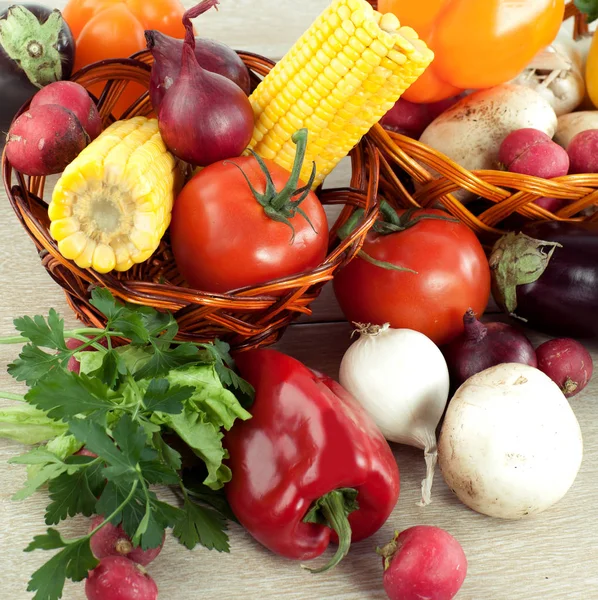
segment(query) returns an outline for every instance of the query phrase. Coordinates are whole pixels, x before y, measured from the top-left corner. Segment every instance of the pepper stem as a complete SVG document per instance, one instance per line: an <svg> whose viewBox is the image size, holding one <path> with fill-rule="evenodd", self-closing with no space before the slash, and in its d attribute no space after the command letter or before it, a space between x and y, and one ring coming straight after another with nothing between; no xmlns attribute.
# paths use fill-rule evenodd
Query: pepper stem
<svg viewBox="0 0 598 600"><path fill-rule="evenodd" d="M348 515L359 508L356 498L358 492L353 488L339 488L324 495L316 501L303 520L307 523L316 523L326 525L335 531L338 537L338 547L335 554L326 565L315 569L302 565L307 570L313 573L321 573L329 570L336 566L347 554L350 548L352 533L350 524L348 520Z"/></svg>

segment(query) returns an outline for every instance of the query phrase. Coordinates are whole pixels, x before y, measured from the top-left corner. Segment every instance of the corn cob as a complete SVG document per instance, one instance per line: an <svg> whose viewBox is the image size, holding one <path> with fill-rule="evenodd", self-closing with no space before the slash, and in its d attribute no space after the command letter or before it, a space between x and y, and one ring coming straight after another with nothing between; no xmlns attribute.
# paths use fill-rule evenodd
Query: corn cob
<svg viewBox="0 0 598 600"><path fill-rule="evenodd" d="M82 151L74 161L67 166L54 189L48 212L51 222L50 233L57 242L60 253L83 268L91 268L100 273L129 270L134 264L147 260L156 249L169 224L174 198L180 180L177 161L167 150L159 134L157 119L135 118L115 122Z"/></svg>
<svg viewBox="0 0 598 600"><path fill-rule="evenodd" d="M315 188L360 139L394 104L406 89L422 74L433 58L433 53L410 27L401 27L396 16L391 13L381 15L365 0L334 0L256 88L250 97L256 121L253 137L249 147L262 157L273 160L286 169L291 170L295 149L291 136L297 130L305 126L309 133L305 165L301 174L302 181L308 181L313 160L316 166Z"/></svg>

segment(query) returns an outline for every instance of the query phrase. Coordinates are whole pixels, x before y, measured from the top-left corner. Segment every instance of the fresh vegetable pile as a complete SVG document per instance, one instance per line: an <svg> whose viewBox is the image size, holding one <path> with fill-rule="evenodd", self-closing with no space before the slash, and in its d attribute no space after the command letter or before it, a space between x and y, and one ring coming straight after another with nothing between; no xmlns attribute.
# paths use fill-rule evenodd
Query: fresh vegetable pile
<svg viewBox="0 0 598 600"><path fill-rule="evenodd" d="M82 327L67 332L57 311L13 320L18 334L0 341L23 345L7 372L28 388L23 395L0 392L15 403L0 409L0 436L34 446L10 462L27 466L27 482L14 498L20 500L46 488L46 532L36 536L26 549L56 551L28 581L35 600L59 600L66 580L83 581L89 600L155 600L159 593L150 566L172 534L183 546L229 551L226 520L234 520L267 549L289 560L312 561L336 544L329 562L302 565L313 574L333 569L350 551L351 543L372 537L391 518L402 485L391 443L423 449L420 507L430 504L437 464L446 484L466 506L486 516L517 520L547 510L571 490L584 456L581 430L569 400L586 388L593 374L592 356L577 338L598 337L598 222L531 222L500 238L488 254L466 224L439 207L400 209L395 198L387 196L356 257L336 273L332 285L340 308L358 335L340 361L339 382L274 349L246 350L231 356L225 342L194 343L177 340L178 323L167 310L122 303L100 284L92 288L90 304L105 318L106 328ZM191 289L218 295L260 286L270 295L272 282L318 269L332 246L363 224L364 210L356 208L332 240L318 190L325 177L375 123L420 139L469 170L499 168L547 179L598 171L598 111L580 111L586 89L595 102L597 49L592 44L585 76L580 52L556 38L564 2L536 2L528 13L510 12L510 2L451 2L439 13L437 3L379 1L380 13L363 0L335 0L258 84L234 50L216 41L198 38L191 22L219 3L206 0L185 12L177 1L88 3L71 0L62 15L13 7L0 16L0 76L17 90L1 115L11 121L5 152L12 167L29 176L60 175L48 207L49 231L64 259L98 274L128 272L167 244L179 277ZM448 532L429 524L399 530L388 544L371 551L372 560L382 560L381 586L392 600L452 600L465 580L469 560L459 542ZM153 54L150 95L154 116L119 118L138 95L132 86L103 121L93 95L68 79L71 68L146 48ZM77 515L90 517L87 534L67 540L55 526ZM103 40L106 22L130 35L120 47ZM43 65L24 59L16 49L45 47ZM483 314L492 297L509 317L493 321ZM523 324L554 337L534 347ZM537 203L552 212L568 206L562 198L541 198ZM175 491L176 502L163 500L165 487ZM25 101L28 108L11 120Z"/></svg>

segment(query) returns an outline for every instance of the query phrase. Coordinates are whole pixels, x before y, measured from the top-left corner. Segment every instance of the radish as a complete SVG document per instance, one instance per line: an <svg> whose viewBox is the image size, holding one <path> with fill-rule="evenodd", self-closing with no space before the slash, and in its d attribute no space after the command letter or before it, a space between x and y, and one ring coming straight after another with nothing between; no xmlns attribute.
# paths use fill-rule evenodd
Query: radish
<svg viewBox="0 0 598 600"><path fill-rule="evenodd" d="M461 587L467 573L467 559L459 542L445 530L434 526L418 525L395 534L394 539L377 552L383 556L384 573L383 578L384 588L389 600L452 600Z"/></svg>
<svg viewBox="0 0 598 600"><path fill-rule="evenodd" d="M13 167L22 173L34 176L55 174L61 172L85 148L89 141L89 137L73 112L60 106L52 104L48 104L31 108L19 116L12 124L6 139L5 153L8 159Z"/></svg>
<svg viewBox="0 0 598 600"><path fill-rule="evenodd" d="M124 556L128 559L136 563L146 566L154 560L159 554L163 546L164 540L164 536L159 547L144 550L140 547L134 547L130 538L124 531L120 525L116 526L111 523L107 523L92 536L90 542L92 553L99 559L109 556ZM91 531L103 522L104 518L99 515L93 518L89 530Z"/></svg>
<svg viewBox="0 0 598 600"><path fill-rule="evenodd" d="M89 572L85 585L85 592L88 600L158 600L158 589L156 584L143 567L122 556L109 556L102 559L97 567Z"/></svg>
<svg viewBox="0 0 598 600"><path fill-rule="evenodd" d="M559 387L566 397L574 396L586 387L591 378L593 370L592 357L586 348L576 340L568 338L557 338L544 342L536 348L536 354L538 361L538 368L552 379Z"/></svg>
<svg viewBox="0 0 598 600"><path fill-rule="evenodd" d="M33 98L30 104L30 108L43 105L51 104L61 106L73 112L81 124L91 140L95 139L102 131L102 121L95 104L84 87L74 82L68 81L57 81L42 88Z"/></svg>
<svg viewBox="0 0 598 600"><path fill-rule="evenodd" d="M561 499L572 486L580 467L583 454L582 436L578 422L567 400L553 381L538 369L521 363L506 363L489 368L468 379L456 392L449 404L438 440L438 462L445 481L463 503L480 513L506 519L518 519L546 510Z"/></svg>
<svg viewBox="0 0 598 600"><path fill-rule="evenodd" d="M570 159L570 174L589 173L598 173L598 128L583 131L574 136L566 149Z"/></svg>

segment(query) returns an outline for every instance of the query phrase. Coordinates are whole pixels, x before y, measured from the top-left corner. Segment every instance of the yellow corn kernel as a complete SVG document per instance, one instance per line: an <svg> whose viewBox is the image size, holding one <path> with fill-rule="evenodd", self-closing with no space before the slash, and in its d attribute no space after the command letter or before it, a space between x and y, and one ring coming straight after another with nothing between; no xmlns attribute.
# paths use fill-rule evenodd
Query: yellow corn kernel
<svg viewBox="0 0 598 600"><path fill-rule="evenodd" d="M433 58L433 54L412 28L402 26L395 15L376 12L366 0L333 0L330 4L256 88L250 98L255 117L254 133L249 147L261 156L271 159L288 169L296 152L290 136L303 126L309 130L305 162L301 174L303 181L308 181L313 161L316 165L315 188L371 127L380 119L402 94L425 70Z"/></svg>
<svg viewBox="0 0 598 600"><path fill-rule="evenodd" d="M75 261L81 268L91 268L100 273L106 273L115 269L123 271L150 257L157 248L168 226L175 196L181 182L177 161L167 150L159 134L157 120L143 117L115 122L82 151L66 169L55 187L48 212L51 222L50 231L64 257Z"/></svg>

